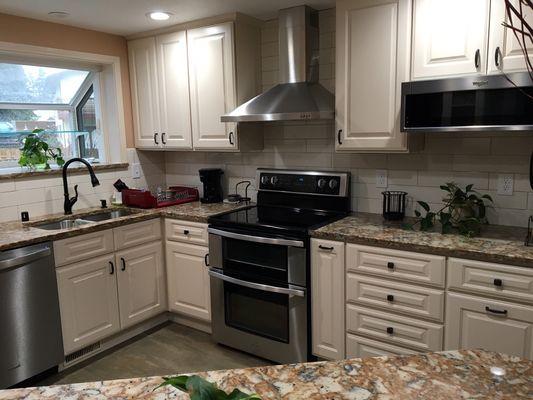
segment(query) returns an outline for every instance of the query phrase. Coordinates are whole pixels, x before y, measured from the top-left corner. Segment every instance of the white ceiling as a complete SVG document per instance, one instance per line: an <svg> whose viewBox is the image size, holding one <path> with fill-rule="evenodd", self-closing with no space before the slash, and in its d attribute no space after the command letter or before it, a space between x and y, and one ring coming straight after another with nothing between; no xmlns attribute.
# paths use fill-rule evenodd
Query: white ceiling
<svg viewBox="0 0 533 400"><path fill-rule="evenodd" d="M279 9L306 4L319 10L334 7L335 0L0 0L0 12L42 20L49 21L111 33L126 35L211 16L237 11L265 20L275 17ZM153 21L146 17L146 13L155 10L167 11L174 14L168 21ZM61 11L71 13L69 17L61 19L47 15L52 11Z"/></svg>

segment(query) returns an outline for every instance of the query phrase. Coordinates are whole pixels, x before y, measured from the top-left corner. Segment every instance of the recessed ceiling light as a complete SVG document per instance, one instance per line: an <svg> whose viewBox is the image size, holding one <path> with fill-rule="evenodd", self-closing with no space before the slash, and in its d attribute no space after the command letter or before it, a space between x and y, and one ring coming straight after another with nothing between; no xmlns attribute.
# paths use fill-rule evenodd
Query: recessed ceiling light
<svg viewBox="0 0 533 400"><path fill-rule="evenodd" d="M168 20L172 14L168 12L158 11L148 12L147 16L153 20L161 21L166 20Z"/></svg>
<svg viewBox="0 0 533 400"><path fill-rule="evenodd" d="M67 12L59 11L51 11L53 12L49 12L48 15L58 18L66 18L70 16L71 15Z"/></svg>

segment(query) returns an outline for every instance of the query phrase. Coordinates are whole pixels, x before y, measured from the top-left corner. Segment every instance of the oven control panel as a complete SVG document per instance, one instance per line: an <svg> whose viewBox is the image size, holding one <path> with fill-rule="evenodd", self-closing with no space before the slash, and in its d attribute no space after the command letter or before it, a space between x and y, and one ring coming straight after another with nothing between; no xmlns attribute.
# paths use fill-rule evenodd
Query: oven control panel
<svg viewBox="0 0 533 400"><path fill-rule="evenodd" d="M258 169L256 178L259 185L259 190L301 193L323 195L346 196L348 192L348 186L350 182L350 172L335 172L329 171L325 172L284 170Z"/></svg>

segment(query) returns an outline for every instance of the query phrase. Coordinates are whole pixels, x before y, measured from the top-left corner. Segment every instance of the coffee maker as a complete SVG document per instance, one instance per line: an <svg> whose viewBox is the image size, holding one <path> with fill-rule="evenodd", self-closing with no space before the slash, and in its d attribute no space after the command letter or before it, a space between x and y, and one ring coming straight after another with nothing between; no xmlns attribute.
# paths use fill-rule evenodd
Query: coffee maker
<svg viewBox="0 0 533 400"><path fill-rule="evenodd" d="M216 168L205 168L199 170L200 181L203 183L203 197L200 199L202 203L217 203L223 201L223 194L221 181L223 173L224 173L222 169Z"/></svg>

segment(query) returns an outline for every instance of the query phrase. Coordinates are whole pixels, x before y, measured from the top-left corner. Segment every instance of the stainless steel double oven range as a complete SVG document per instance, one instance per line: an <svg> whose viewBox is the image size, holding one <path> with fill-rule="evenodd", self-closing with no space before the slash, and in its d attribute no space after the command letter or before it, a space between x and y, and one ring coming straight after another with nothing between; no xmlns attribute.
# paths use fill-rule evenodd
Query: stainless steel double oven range
<svg viewBox="0 0 533 400"><path fill-rule="evenodd" d="M257 205L209 218L209 270L211 290L212 327L214 340L222 344L245 351L276 362L287 363L311 360L311 320L310 316L311 292L309 231L346 216L350 210L350 174L345 172L326 172L262 169L258 169L256 179L258 186Z"/></svg>

